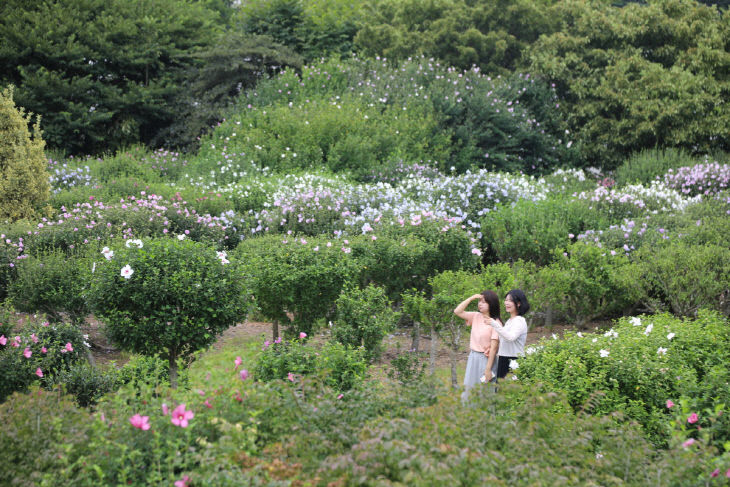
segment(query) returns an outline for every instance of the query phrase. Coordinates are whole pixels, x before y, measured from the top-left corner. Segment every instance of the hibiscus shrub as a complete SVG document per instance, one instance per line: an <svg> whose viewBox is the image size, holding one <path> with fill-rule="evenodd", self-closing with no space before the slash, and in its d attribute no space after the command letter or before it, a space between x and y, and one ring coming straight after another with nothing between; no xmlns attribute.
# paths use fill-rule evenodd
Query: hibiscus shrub
<svg viewBox="0 0 730 487"><path fill-rule="evenodd" d="M730 394L726 385L730 377L730 334L727 319L715 313L702 311L696 320L683 320L667 315L655 315L620 319L610 330L603 332L569 334L561 340L544 340L537 345L527 348L527 355L519 360L517 373L519 380L545 391L563 391L574 410L600 415L609 414L618 411L639 422L653 441L664 445L668 440L667 399L678 403L683 396L695 411L715 410L715 406L730 404ZM698 424L705 428L711 428L718 446L730 439L730 420L723 414L714 422L707 413L702 413Z"/></svg>
<svg viewBox="0 0 730 487"><path fill-rule="evenodd" d="M361 346L365 348L367 359L372 362L378 359L383 351L382 341L386 334L394 330L401 314L392 310L390 301L382 288L368 284L363 290L356 287L345 287L336 302L337 313L333 331L333 338L342 344L356 347Z"/></svg>
<svg viewBox="0 0 730 487"><path fill-rule="evenodd" d="M44 385L49 384L53 376L82 360L86 357L85 340L79 328L75 325L62 323L50 324L46 321L34 321L26 325L21 332L13 336L0 335L0 402L4 401L9 395L16 391L25 392L32 383L39 382Z"/></svg>
<svg viewBox="0 0 730 487"><path fill-rule="evenodd" d="M235 253L243 264L243 273L250 284L252 293L259 309L267 318L291 325L284 330L291 338L302 332L311 334L321 320L329 318L333 311L335 302L345 284L357 278L358 264L352 256L349 241L323 238L308 238L277 235L269 235L245 240L236 248Z"/></svg>
<svg viewBox="0 0 730 487"><path fill-rule="evenodd" d="M86 298L92 310L106 325L105 330L110 339L123 349L147 355L159 354L170 363L170 382L175 386L177 375L177 358L189 358L192 353L213 343L219 334L229 327L244 320L247 312L247 295L244 283L237 271L237 262L228 260L225 254L203 244L184 239L128 240L125 246L116 247L98 261Z"/></svg>
<svg viewBox="0 0 730 487"><path fill-rule="evenodd" d="M279 339L273 343L265 342L263 352L257 361L254 371L254 378L259 381L267 382L278 379L287 380L293 382L300 380L302 376L318 376L324 384L338 391L347 391L359 385L366 376L367 370L366 350L361 347L354 347L331 341L318 348L304 344L303 338L286 341Z"/></svg>

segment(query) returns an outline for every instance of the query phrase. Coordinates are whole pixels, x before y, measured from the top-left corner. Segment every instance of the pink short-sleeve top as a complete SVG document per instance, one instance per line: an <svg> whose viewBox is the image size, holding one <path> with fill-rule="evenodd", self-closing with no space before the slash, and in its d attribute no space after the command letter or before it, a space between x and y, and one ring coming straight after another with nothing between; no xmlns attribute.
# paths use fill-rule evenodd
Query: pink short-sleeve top
<svg viewBox="0 0 730 487"><path fill-rule="evenodd" d="M498 340L498 336L491 326L486 324L483 315L479 312L471 312L470 317L466 320L467 325L471 326L470 341L470 346L471 350L484 353L488 355L489 353L492 339Z"/></svg>

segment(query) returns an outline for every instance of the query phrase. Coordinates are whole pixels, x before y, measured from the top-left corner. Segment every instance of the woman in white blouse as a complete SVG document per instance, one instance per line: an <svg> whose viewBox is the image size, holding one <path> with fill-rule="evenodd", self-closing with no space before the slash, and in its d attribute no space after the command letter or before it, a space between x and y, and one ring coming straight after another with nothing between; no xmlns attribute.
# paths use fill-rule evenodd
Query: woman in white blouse
<svg viewBox="0 0 730 487"><path fill-rule="evenodd" d="M524 355L524 350L528 329L526 321L523 316L529 309L529 304L523 291L516 289L511 291L506 295L504 303L506 311L510 314L510 317L503 326L498 320L489 318L484 321L496 331L500 339L497 368L497 378L500 379L505 377L509 370L510 361L515 360L519 357Z"/></svg>

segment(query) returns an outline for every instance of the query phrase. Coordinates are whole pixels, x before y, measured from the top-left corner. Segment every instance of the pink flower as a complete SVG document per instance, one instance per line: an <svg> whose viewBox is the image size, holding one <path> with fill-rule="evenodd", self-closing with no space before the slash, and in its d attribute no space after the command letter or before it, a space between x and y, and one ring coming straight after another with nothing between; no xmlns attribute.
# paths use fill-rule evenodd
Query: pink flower
<svg viewBox="0 0 730 487"><path fill-rule="evenodd" d="M692 413L687 419L687 422L691 424L693 424L697 422L698 420L698 416L696 413Z"/></svg>
<svg viewBox="0 0 730 487"><path fill-rule="evenodd" d="M277 337L274 341L275 344L280 344L282 341L282 339L280 335L279 337Z"/></svg>
<svg viewBox="0 0 730 487"><path fill-rule="evenodd" d="M730 478L730 469L728 469L728 471L726 473L726 477L729 478Z"/></svg>
<svg viewBox="0 0 730 487"><path fill-rule="evenodd" d="M207 407L212 409L213 407L210 403L208 399L206 398L205 402L204 400L204 405Z"/></svg>
<svg viewBox="0 0 730 487"><path fill-rule="evenodd" d="M129 418L129 420L133 427L140 429L145 431L150 429L150 425L148 421L150 416L141 416L140 414L136 414Z"/></svg>
<svg viewBox="0 0 730 487"><path fill-rule="evenodd" d="M693 438L691 438L682 443L682 445L685 449L686 448L694 444L696 440Z"/></svg>
<svg viewBox="0 0 730 487"><path fill-rule="evenodd" d="M45 354L47 353L47 349L44 345L41 349L41 353Z"/></svg>
<svg viewBox="0 0 730 487"><path fill-rule="evenodd" d="M235 366L234 370L237 370L240 365L241 365L242 361L241 357L239 356L238 355L234 361Z"/></svg>
<svg viewBox="0 0 730 487"><path fill-rule="evenodd" d="M294 382L295 380L294 375L290 372L289 371L287 378L289 381Z"/></svg>
<svg viewBox="0 0 730 487"><path fill-rule="evenodd" d="M174 482L174 486L177 487L188 487L189 477L186 475L184 475L182 479Z"/></svg>
<svg viewBox="0 0 730 487"><path fill-rule="evenodd" d="M173 425L179 426L184 428L188 426L188 421L194 417L194 413L189 410L185 410L185 403L181 404L172 411L171 417L171 421Z"/></svg>
<svg viewBox="0 0 730 487"><path fill-rule="evenodd" d="M69 352L72 352L74 350L71 343L69 341L65 346L65 350Z"/></svg>
<svg viewBox="0 0 730 487"><path fill-rule="evenodd" d="M339 394L337 397L338 401L340 399L342 399L343 395L344 394Z"/></svg>
<svg viewBox="0 0 730 487"><path fill-rule="evenodd" d="M262 350L263 350L267 349L270 345L271 343L267 340L266 339L263 345Z"/></svg>
<svg viewBox="0 0 730 487"><path fill-rule="evenodd" d="M164 416L168 415L169 409L166 403L163 403L161 406L162 411Z"/></svg>
<svg viewBox="0 0 730 487"><path fill-rule="evenodd" d="M13 341L11 345L16 348L20 346L20 338L19 336L15 336Z"/></svg>
<svg viewBox="0 0 730 487"><path fill-rule="evenodd" d="M240 373L240 379L245 381L249 377L249 373L247 369L242 369Z"/></svg>
<svg viewBox="0 0 730 487"><path fill-rule="evenodd" d="M33 342L34 343L38 343L39 339L38 338L35 334L31 334L31 338Z"/></svg>
<svg viewBox="0 0 730 487"><path fill-rule="evenodd" d="M668 399L666 402L666 406L669 410L670 409L675 405L672 401Z"/></svg>
<svg viewBox="0 0 730 487"><path fill-rule="evenodd" d="M0 335L0 345L1 345L5 346L7 342L7 338L3 335Z"/></svg>
<svg viewBox="0 0 730 487"><path fill-rule="evenodd" d="M31 350L27 347L26 347L23 353L23 356L27 358L30 358L32 354Z"/></svg>
<svg viewBox="0 0 730 487"><path fill-rule="evenodd" d="M304 332L300 332L299 337L301 339L303 339L307 337L307 334Z"/></svg>
<svg viewBox="0 0 730 487"><path fill-rule="evenodd" d="M36 370L35 374L40 378L42 378L43 377L43 373L40 367Z"/></svg>
<svg viewBox="0 0 730 487"><path fill-rule="evenodd" d="M720 470L721 469L717 468L711 473L711 477L714 478L719 476Z"/></svg>

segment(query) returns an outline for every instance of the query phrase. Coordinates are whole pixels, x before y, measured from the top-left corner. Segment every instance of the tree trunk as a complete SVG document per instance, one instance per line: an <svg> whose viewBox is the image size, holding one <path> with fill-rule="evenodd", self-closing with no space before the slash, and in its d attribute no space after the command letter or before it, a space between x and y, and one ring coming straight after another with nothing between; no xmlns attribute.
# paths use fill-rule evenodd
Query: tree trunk
<svg viewBox="0 0 730 487"><path fill-rule="evenodd" d="M550 331L552 331L553 321L553 309L551 306L547 306L545 311L544 322L544 326Z"/></svg>
<svg viewBox="0 0 730 487"><path fill-rule="evenodd" d="M414 323L414 328L412 340L411 349L412 351L417 352L419 351L420 341L420 323L416 321Z"/></svg>
<svg viewBox="0 0 730 487"><path fill-rule="evenodd" d="M451 385L455 390L458 386L457 372L457 368L456 351L451 347L449 347L449 355L451 374Z"/></svg>
<svg viewBox="0 0 730 487"><path fill-rule="evenodd" d="M437 336L436 332L432 328L431 335L431 339L429 355L429 363L430 375L434 376L435 372L435 364L437 348Z"/></svg>
<svg viewBox="0 0 730 487"><path fill-rule="evenodd" d="M279 324L278 320L274 319L272 322L272 337L273 335L272 341L275 341L279 336Z"/></svg>
<svg viewBox="0 0 730 487"><path fill-rule="evenodd" d="M176 354L171 352L169 356L169 373L170 385L172 389L176 389L177 387L178 370L177 365L177 360Z"/></svg>

